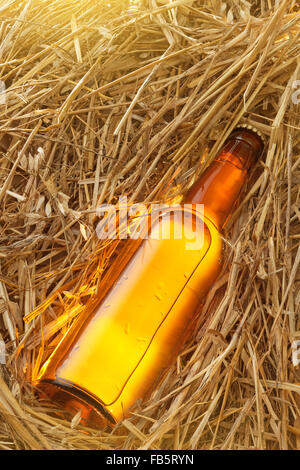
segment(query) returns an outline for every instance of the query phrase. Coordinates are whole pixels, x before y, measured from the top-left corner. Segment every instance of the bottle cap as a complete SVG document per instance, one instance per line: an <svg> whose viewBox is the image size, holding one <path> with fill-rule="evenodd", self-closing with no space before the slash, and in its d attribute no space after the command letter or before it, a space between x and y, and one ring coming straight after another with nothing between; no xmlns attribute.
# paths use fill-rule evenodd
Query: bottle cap
<svg viewBox="0 0 300 470"><path fill-rule="evenodd" d="M257 135L262 141L263 145L265 145L265 139L263 135L258 129L253 126L249 124L243 123L245 124L240 124L233 130L244 129L248 129Z"/></svg>

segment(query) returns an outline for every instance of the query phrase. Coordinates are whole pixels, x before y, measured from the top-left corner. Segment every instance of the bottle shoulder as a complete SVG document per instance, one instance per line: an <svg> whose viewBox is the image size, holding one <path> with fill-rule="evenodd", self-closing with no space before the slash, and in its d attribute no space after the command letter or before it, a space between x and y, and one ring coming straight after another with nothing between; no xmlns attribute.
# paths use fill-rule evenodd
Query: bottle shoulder
<svg viewBox="0 0 300 470"><path fill-rule="evenodd" d="M166 246L172 245L173 239L178 237L185 239L186 243L182 245L180 249L185 246L185 250L193 250L208 251L212 251L216 257L219 257L222 249L222 236L214 219L213 214L208 211L203 204L188 203L166 208L165 212L153 222L150 238L154 238L159 239L161 235L171 235L170 241L165 241ZM175 250L179 242L174 243Z"/></svg>

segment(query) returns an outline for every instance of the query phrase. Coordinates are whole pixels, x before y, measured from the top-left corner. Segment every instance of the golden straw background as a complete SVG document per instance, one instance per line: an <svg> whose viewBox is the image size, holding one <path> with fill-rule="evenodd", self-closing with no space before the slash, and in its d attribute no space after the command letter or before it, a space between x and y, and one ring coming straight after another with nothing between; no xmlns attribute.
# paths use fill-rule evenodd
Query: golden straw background
<svg viewBox="0 0 300 470"><path fill-rule="evenodd" d="M0 77L6 88L0 102L0 333L6 347L6 364L0 365L0 449L300 449L300 373L293 347L300 339L300 270L300 105L293 102L295 80L300 80L300 23L299 2L284 0L228 0L173 0L109 1L76 0L6 0L0 4ZM99 243L95 231L95 209L99 203L116 203L119 196L127 196L130 202L156 202L179 197L204 170L236 124L248 122L264 134L266 145L262 160L256 165L241 204L224 231L224 268L208 297L193 337L147 402L137 404L134 415L112 430L83 428L78 414L72 419L50 402L37 400L30 382L72 321L79 314L88 296L94 295L105 270L117 256L121 243Z"/></svg>

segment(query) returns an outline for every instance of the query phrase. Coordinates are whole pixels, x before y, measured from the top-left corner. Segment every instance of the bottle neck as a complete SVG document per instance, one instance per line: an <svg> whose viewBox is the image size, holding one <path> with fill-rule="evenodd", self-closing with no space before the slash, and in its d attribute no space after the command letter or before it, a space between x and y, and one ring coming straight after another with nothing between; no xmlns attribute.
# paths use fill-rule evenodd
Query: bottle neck
<svg viewBox="0 0 300 470"><path fill-rule="evenodd" d="M249 170L256 161L262 150L262 143L259 137L253 132L243 129L232 134L222 150L202 175L189 190L184 199L184 203L204 204L204 213L220 230L238 202L239 196L248 176Z"/></svg>

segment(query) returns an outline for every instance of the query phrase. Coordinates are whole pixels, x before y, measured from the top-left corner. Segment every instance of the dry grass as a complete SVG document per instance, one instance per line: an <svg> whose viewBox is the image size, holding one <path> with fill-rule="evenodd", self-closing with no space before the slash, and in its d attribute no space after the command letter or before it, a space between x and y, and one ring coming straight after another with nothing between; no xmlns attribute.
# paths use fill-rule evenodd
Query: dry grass
<svg viewBox="0 0 300 470"><path fill-rule="evenodd" d="M6 344L7 360L0 377L0 449L300 449L300 373L292 359L292 342L300 339L299 305L300 223L300 137L299 106L292 102L293 82L300 77L300 46L299 9L295 1L195 0L143 0L130 4L124 0L99 1L85 0L3 0L0 7L0 79L6 83L6 102L0 106L0 332ZM266 150L249 183L243 202L224 232L225 246L223 272L209 294L198 330L149 401L139 405L134 422L126 420L113 431L88 429L51 412L54 408L35 399L30 381L41 363L65 331L69 323L80 311L72 308L83 293L77 291L82 283L90 287L89 294L93 294L103 271L119 248L116 243L99 245L95 232L94 213L98 203L115 203L119 196L126 195L130 201L156 202L185 191L213 157L235 125L246 121L258 127L266 138ZM65 304L71 308L64 316Z"/></svg>

